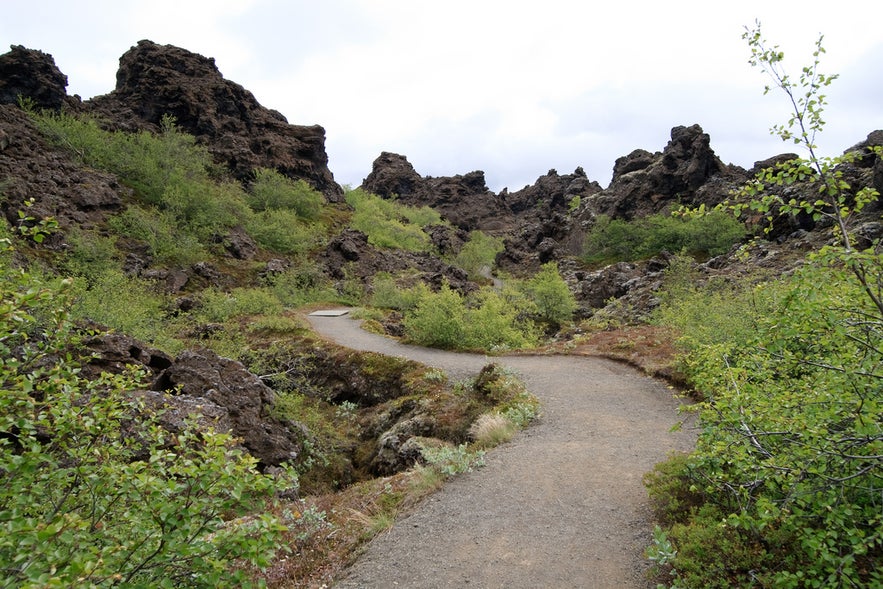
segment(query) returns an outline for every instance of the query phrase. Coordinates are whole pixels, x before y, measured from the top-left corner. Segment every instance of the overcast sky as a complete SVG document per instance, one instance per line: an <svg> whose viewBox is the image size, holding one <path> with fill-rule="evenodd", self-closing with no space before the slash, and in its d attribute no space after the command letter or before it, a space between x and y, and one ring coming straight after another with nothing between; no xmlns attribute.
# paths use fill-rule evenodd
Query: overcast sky
<svg viewBox="0 0 883 589"><path fill-rule="evenodd" d="M828 92L827 127L819 142L825 155L836 155L883 126L883 1L865 0L843 3L810 0L654 1L390 0L44 0L38 3L4 1L0 22L0 52L14 44L50 53L69 80L68 93L87 98L113 90L119 57L141 39L175 45L214 59L224 77L248 88L262 105L280 111L294 124L321 124L326 130L329 167L340 184L359 185L382 150L404 154L422 175L445 176L483 170L492 191L520 189L553 168L565 174L582 165L590 179L607 186L615 159L637 148L662 151L674 126L698 123L711 137L712 148L724 162L750 167L755 161L795 149L768 134L770 125L786 121L789 106L783 94L762 95L767 79L748 64L749 51L740 34L759 18L767 38L786 52L786 64L796 75L807 62L818 34L825 34L823 72L841 74Z"/></svg>

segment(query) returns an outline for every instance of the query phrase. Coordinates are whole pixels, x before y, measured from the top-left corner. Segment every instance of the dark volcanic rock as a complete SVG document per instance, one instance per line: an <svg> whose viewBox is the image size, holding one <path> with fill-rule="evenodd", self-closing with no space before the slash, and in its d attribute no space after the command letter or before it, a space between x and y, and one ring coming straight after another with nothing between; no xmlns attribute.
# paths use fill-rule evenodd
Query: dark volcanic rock
<svg viewBox="0 0 883 589"><path fill-rule="evenodd" d="M300 453L306 434L297 424L278 419L268 413L275 400L273 391L239 362L221 357L209 350L188 350L181 353L170 367L164 370L155 381L151 389L194 399L202 399L226 410L232 433L242 440L242 445L266 467L294 461Z"/></svg>
<svg viewBox="0 0 883 589"><path fill-rule="evenodd" d="M518 226L504 242L505 249L498 258L498 265L510 271L522 271L534 269L540 264L548 262L565 255L577 254L582 243L582 234L575 233L571 217L572 204L577 196L582 203L602 190L597 182L589 180L582 168L578 167L573 174L560 174L553 169L543 176L539 177L534 184L512 193L504 190L501 195L505 203L518 219Z"/></svg>
<svg viewBox="0 0 883 589"><path fill-rule="evenodd" d="M37 108L44 109L60 110L67 97L66 89L68 82L67 77L58 69L52 56L43 52L13 45L10 52L0 55L0 104L17 104L20 97L31 99Z"/></svg>
<svg viewBox="0 0 883 589"><path fill-rule="evenodd" d="M420 273L420 278L435 288L440 288L445 281L453 288L464 293L477 289L477 285L469 281L467 273L461 269L446 263L436 256L425 252L410 252L399 250L389 250L377 248L369 244L367 235L354 229L347 229L330 240L322 257L327 274L338 281L354 277L367 285L373 276L381 272L396 274L409 270L415 270Z"/></svg>
<svg viewBox="0 0 883 589"><path fill-rule="evenodd" d="M879 193L883 194L883 159L872 152L869 148L877 146L883 146L883 130L875 130L869 134L865 140L857 144L846 150L846 152L852 152L857 151L863 154L855 163L857 167L871 170L870 182L867 182L863 185L872 185Z"/></svg>
<svg viewBox="0 0 883 589"><path fill-rule="evenodd" d="M14 226L20 223L19 212L25 210L24 201L34 199L34 205L27 208L27 215L37 218L54 217L64 230L74 226L85 229L94 228L102 223L108 215L122 210L122 198L130 191L117 181L116 177L79 164L63 150L49 145L24 111L14 105L0 104L0 135L6 136L6 147L0 150L0 180L3 184L3 197L0 207L8 222ZM59 235L43 243L49 246L63 246L63 236Z"/></svg>
<svg viewBox="0 0 883 589"><path fill-rule="evenodd" d="M671 139L661 153L651 153L640 149L616 160L610 186L597 196L596 211L614 218L631 219L659 212L674 203L692 206L709 200L716 204L726 196L726 190L722 195L716 191L700 191L714 176L737 175L743 182L746 176L743 170L725 166L710 147L710 139L697 124L687 127L680 126L672 129Z"/></svg>
<svg viewBox="0 0 883 589"><path fill-rule="evenodd" d="M487 188L483 171L477 171L451 177L423 177L416 172L405 156L384 152L373 162L372 171L362 182L361 188L383 198L396 198L404 204L415 206L428 206L437 210L442 217L463 230L502 230L511 224L512 217L501 198Z"/></svg>
<svg viewBox="0 0 883 589"><path fill-rule="evenodd" d="M238 84L225 80L212 59L169 45L159 45L147 40L140 42L121 57L115 90L107 95L95 98L84 104L113 121L128 121L136 127L157 128L165 114L174 116L179 127L205 144L216 159L226 164L239 180L248 181L257 167L274 168L286 176L304 179L321 192L331 201L340 201L343 191L332 177L324 144L326 131L320 126L298 126L289 124L281 113L262 107L251 93Z"/></svg>
<svg viewBox="0 0 883 589"><path fill-rule="evenodd" d="M160 350L151 347L127 335L108 332L86 338L82 344L88 351L92 355L82 369L85 376L96 377L103 372L118 374L123 373L130 365L138 365L156 374L172 365L172 358Z"/></svg>

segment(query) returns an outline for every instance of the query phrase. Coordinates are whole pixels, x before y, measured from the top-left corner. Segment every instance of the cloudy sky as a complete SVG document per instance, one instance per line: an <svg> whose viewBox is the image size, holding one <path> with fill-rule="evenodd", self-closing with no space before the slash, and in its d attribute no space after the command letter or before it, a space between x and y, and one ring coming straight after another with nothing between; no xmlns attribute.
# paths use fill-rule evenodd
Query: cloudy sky
<svg viewBox="0 0 883 589"><path fill-rule="evenodd" d="M484 170L490 189L518 190L553 168L568 174L581 165L591 179L607 186L615 159L637 148L658 151L664 147L674 126L699 123L711 137L712 147L725 162L749 167L757 160L795 149L768 134L770 125L786 121L789 106L783 94L762 95L767 79L747 63L749 51L741 36L745 26L760 20L767 38L786 52L786 64L796 75L808 59L819 33L825 34L823 72L841 74L828 92L827 127L819 142L825 155L836 155L883 126L883 1L863 0L840 4L813 0L652 1L502 0L229 0L43 0L38 7L27 2L4 2L0 24L0 52L14 44L51 53L69 80L68 92L87 98L113 90L119 57L141 39L178 46L214 58L224 77L245 86L265 106L280 111L294 124L320 124L326 129L329 166L340 184L359 185L382 150L405 154L421 175L442 176Z"/></svg>

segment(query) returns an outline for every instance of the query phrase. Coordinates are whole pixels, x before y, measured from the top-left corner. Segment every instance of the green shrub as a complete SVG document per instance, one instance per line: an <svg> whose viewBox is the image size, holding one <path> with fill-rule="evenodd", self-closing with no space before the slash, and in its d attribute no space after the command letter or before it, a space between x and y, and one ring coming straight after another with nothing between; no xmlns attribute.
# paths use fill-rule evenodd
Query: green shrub
<svg viewBox="0 0 883 589"><path fill-rule="evenodd" d="M571 321L576 307L576 299L567 284L560 275L556 263L552 262L543 265L540 271L523 285L523 289L533 304L536 318L556 330L562 325Z"/></svg>
<svg viewBox="0 0 883 589"><path fill-rule="evenodd" d="M280 315L284 309L281 303L274 293L272 289L264 287L240 287L227 292L214 289L205 289L202 293L202 302L197 312L200 317L207 321L214 322L224 322L239 317L253 315Z"/></svg>
<svg viewBox="0 0 883 589"><path fill-rule="evenodd" d="M168 182L163 194L162 203L163 212L169 215L177 221L177 233L189 232L202 242L207 242L217 235L223 234L232 227L245 223L251 218L251 212L242 199L243 192L237 184L213 182L206 180L199 182L191 180L181 181Z"/></svg>
<svg viewBox="0 0 883 589"><path fill-rule="evenodd" d="M383 199L359 189L346 192L346 201L354 210L351 225L368 236L369 243L377 247L410 251L426 251L432 248L429 237L422 229L428 225L441 223L441 219L437 212L427 207L416 208L401 205L393 201Z"/></svg>
<svg viewBox="0 0 883 589"><path fill-rule="evenodd" d="M666 270L662 288L659 293L660 304L651 316L654 323L674 328L680 335L679 343L684 352L688 353L703 347L748 341L756 334L758 327L758 318L774 313L784 283L766 279L761 276L748 276L738 280L725 278L719 279L707 279L701 275L690 257L676 256Z"/></svg>
<svg viewBox="0 0 883 589"><path fill-rule="evenodd" d="M449 349L455 349L462 347L466 328L465 323L465 308L462 296L445 283L438 293L427 292L418 302L413 311L405 315L403 323L408 340L419 345Z"/></svg>
<svg viewBox="0 0 883 589"><path fill-rule="evenodd" d="M249 235L253 237L258 244L267 249L284 254L297 255L304 254L321 242L316 228L303 223L295 212L283 209L268 209L253 215L246 223L246 229Z"/></svg>
<svg viewBox="0 0 883 589"><path fill-rule="evenodd" d="M315 263L305 258L297 258L289 269L268 279L268 283L277 299L285 306L296 307L315 302L330 302L338 300L339 296L328 278Z"/></svg>
<svg viewBox="0 0 883 589"><path fill-rule="evenodd" d="M246 196L247 202L254 211L259 212L269 210L286 210L294 212L299 218L307 220L316 220L319 216L324 199L320 193L314 189L305 180L292 180L272 169L261 168L255 171L255 178Z"/></svg>
<svg viewBox="0 0 883 589"><path fill-rule="evenodd" d="M476 230L469 233L469 239L463 246L454 258L453 263L467 272L473 280L482 277L484 272L493 268L497 254L503 251L504 247L502 238L490 236L481 231Z"/></svg>
<svg viewBox="0 0 883 589"><path fill-rule="evenodd" d="M173 437L162 430L151 413L124 392L145 386L133 375L103 376L90 382L83 379L68 353L73 340L64 291L4 266L0 292L4 301L0 321L0 487L0 565L7 586L238 587L251 584L245 574L233 569L245 563L261 568L268 566L279 548L286 522L265 512L278 492L296 483L292 476L270 477L255 473L256 460L242 453L229 435L195 430L190 423Z"/></svg>
<svg viewBox="0 0 883 589"><path fill-rule="evenodd" d="M208 171L211 167L211 158L206 149L197 145L195 138L178 130L172 117L163 117L161 133L155 134L145 131L134 133L104 131L94 119L46 112L34 115L37 126L51 140L57 144L68 149L89 165L112 172L120 177L123 182L133 187L138 195L146 204L160 205L164 204L166 189L171 184L179 184L184 181L202 183L208 179Z"/></svg>
<svg viewBox="0 0 883 589"><path fill-rule="evenodd" d="M420 294L415 306L405 312L403 323L407 340L420 345L449 349L473 349L496 350L526 347L536 343L536 336L533 324L522 317L521 310L500 294L490 289L485 289L467 299L445 284L436 294L425 287L414 287Z"/></svg>
<svg viewBox="0 0 883 589"><path fill-rule="evenodd" d="M492 289L485 289L470 298L469 304L463 313L463 339L459 347L466 349L479 349L495 351L528 347L536 343L536 336L532 323L521 318L520 309L513 305L504 297Z"/></svg>
<svg viewBox="0 0 883 589"><path fill-rule="evenodd" d="M707 215L687 217L657 214L630 221L599 216L583 243L583 260L592 264L639 260L656 256L664 250L674 253L684 251L691 255L703 257L715 256L726 252L746 235L745 227L730 214L722 211L714 211Z"/></svg>
<svg viewBox="0 0 883 589"><path fill-rule="evenodd" d="M173 214L169 212L130 205L124 212L108 219L108 225L118 235L135 239L146 243L151 254L160 262L176 265L187 266L207 258L208 253L195 235L187 232L182 232Z"/></svg>
<svg viewBox="0 0 883 589"><path fill-rule="evenodd" d="M372 279L371 296L371 305L378 308L402 311L409 311L415 308L420 300L430 294L429 288L422 281L409 288L403 288L395 278L388 273L381 272L376 274Z"/></svg>
<svg viewBox="0 0 883 589"><path fill-rule="evenodd" d="M169 302L168 297L157 292L154 284L139 278L125 275L120 269L111 269L96 275L91 284L84 280L76 280L72 289L73 303L70 312L73 319L92 320L117 332L126 334L156 346L170 353L180 350L183 344L174 337L166 311Z"/></svg>
<svg viewBox="0 0 883 589"><path fill-rule="evenodd" d="M104 236L92 231L80 230L75 228L67 231L66 240L69 246L61 263L62 269L69 275L83 278L90 284L94 283L100 275L110 270L119 268L120 264L114 237Z"/></svg>

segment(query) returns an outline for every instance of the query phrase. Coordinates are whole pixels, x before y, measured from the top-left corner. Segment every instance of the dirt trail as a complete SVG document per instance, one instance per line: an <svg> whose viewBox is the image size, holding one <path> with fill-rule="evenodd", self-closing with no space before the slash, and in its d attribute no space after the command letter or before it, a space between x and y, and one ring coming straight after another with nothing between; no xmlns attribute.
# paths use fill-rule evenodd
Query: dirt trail
<svg viewBox="0 0 883 589"><path fill-rule="evenodd" d="M669 430L680 418L672 392L663 384L615 362L594 358L558 356L507 356L492 359L515 370L544 405L541 420L510 442L488 453L485 467L456 478L375 540L335 588L569 588L642 588L654 586L645 577L644 547L649 543L653 524L642 476L673 450L689 450L695 438L688 428L674 434ZM406 357L447 370L453 380L473 375L489 360L481 355L452 353L409 346L362 331L349 317L309 317L315 331L347 347Z"/></svg>

